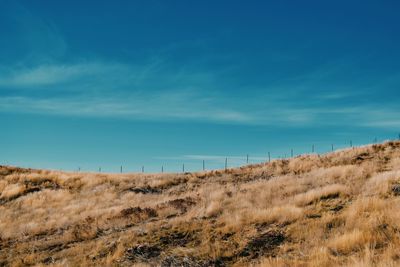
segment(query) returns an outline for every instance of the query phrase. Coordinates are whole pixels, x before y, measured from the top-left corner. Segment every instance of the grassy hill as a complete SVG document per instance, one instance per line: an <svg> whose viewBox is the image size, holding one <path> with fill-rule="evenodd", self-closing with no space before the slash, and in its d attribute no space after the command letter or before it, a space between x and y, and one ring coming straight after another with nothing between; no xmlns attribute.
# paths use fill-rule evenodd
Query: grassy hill
<svg viewBox="0 0 400 267"><path fill-rule="evenodd" d="M400 141L343 150L323 155L305 155L290 159L226 170L179 174L117 174L71 173L0 166L0 265L23 266L27 265L84 266L98 265L133 266L377 266L400 266Z"/></svg>

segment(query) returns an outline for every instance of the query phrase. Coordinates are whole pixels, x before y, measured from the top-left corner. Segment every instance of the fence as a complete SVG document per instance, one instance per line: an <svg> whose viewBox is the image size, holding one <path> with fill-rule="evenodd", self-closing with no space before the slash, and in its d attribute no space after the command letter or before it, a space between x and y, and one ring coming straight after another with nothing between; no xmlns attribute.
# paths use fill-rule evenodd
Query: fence
<svg viewBox="0 0 400 267"><path fill-rule="evenodd" d="M247 164L254 163L270 162L274 159L283 159L287 158L287 153L276 153L274 158L272 152L268 151L265 155L265 157L256 156L252 158L249 153L242 157L238 156L219 156L219 163L223 160L223 164L219 167L214 163L215 168L211 168L208 170L217 169L227 169L231 167L239 167ZM315 144L311 144L309 152L305 151L296 154L296 150L294 148L290 148L290 157L292 158L296 156L309 153L316 153L317 147ZM329 150L327 148L323 153L332 152L336 149L353 148L353 140L349 140L345 146L337 146L332 143ZM199 159L198 164L199 168L192 168L191 171L203 171L207 170L207 163L206 159ZM187 164L184 161L181 165L181 172L184 173L190 171ZM160 172L163 173L167 171L164 165L160 165ZM119 169L119 173L124 173L124 167L122 164ZM145 167L143 164L141 167L141 173L145 173ZM378 139L376 136L373 140L374 144L378 143ZM101 165L98 169L98 172L102 173L102 168ZM78 167L78 172L81 172L81 167ZM397 140L400 140L400 135L399 133ZM129 170L129 172L136 172L133 170ZM180 171L176 171L172 173L177 173Z"/></svg>

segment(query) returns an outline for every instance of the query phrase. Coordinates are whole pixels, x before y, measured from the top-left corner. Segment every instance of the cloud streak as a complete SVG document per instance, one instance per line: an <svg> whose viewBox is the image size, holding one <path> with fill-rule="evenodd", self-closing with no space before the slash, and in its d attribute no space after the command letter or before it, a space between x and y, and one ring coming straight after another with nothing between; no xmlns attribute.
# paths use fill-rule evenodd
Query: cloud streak
<svg viewBox="0 0 400 267"><path fill-rule="evenodd" d="M399 113L394 105L376 105L354 101L346 102L349 98L362 98L366 90L360 87L360 77L352 79L353 88L336 82L345 74L358 68L346 59L338 59L319 66L299 75L292 75L264 85L259 88L246 88L246 84L238 85L230 80L231 70L241 68L228 63L216 70L209 64L186 64L179 66L167 60L169 54L179 54L181 50L191 45L187 43L175 44L153 54L150 60L139 63L92 59L77 60L73 55L71 61L59 59L66 53L68 46L63 36L51 22L40 18L21 5L14 3L4 7L0 13L13 23L19 38L27 44L24 57L13 64L0 65L0 111L88 117L111 117L138 120L200 121L202 122L293 127L350 126L387 128L400 126ZM380 87L398 84L400 76L397 74L376 83ZM212 62L219 55L211 54L208 61ZM200 46L205 46L208 41L200 39ZM370 88L381 90L375 86L371 83Z"/></svg>
<svg viewBox="0 0 400 267"><path fill-rule="evenodd" d="M13 91L12 95L3 95L0 100L0 108L3 112L11 111L82 116L97 116L120 117L134 119L173 119L239 123L247 123L256 122L254 118L247 112L225 103L224 96L208 90L214 86L210 81L214 78L212 74L205 72L194 72L181 69L175 72L169 71L167 67L151 62L142 66L136 66L113 63L107 64L100 62L89 62L66 65L40 65L33 68L4 68L0 77L0 96L3 91ZM65 92L75 92L66 97ZM50 90L52 97L47 96Z"/></svg>
<svg viewBox="0 0 400 267"><path fill-rule="evenodd" d="M46 99L15 96L0 98L0 110L4 112L8 111L28 113L50 114L57 115L67 115L85 117L114 117L127 119L144 120L192 120L218 122L243 123L248 123L253 119L246 114L227 108L219 108L216 106L202 103L201 99L193 100L187 94L171 96L170 92L166 94L159 94L153 98L147 95L143 96L139 95L135 96L131 95L112 99L100 97L92 98L48 98Z"/></svg>
<svg viewBox="0 0 400 267"><path fill-rule="evenodd" d="M69 82L80 81L78 80L90 76L95 76L106 75L113 72L125 70L122 66L116 65L108 65L96 63L79 63L81 64L69 65L61 65L47 64L29 68L28 67L8 70L4 68L3 69L2 75L0 75L0 87L19 88L36 88L39 86L54 85L58 85Z"/></svg>
<svg viewBox="0 0 400 267"><path fill-rule="evenodd" d="M328 125L347 125L384 128L400 126L399 113L395 108L366 105L352 105L338 104L331 106L330 101L339 101L354 94L337 93L333 94L322 92L319 96L314 94L308 102L297 101L305 96L303 90L284 96L281 90L274 87L261 90L257 93L237 96L230 93L218 79L215 73L187 68L173 68L166 62L158 59L142 65L85 61L67 64L44 64L31 67L0 67L0 111L94 117L114 117L139 120L188 120L255 125L269 125L293 127L302 127Z"/></svg>

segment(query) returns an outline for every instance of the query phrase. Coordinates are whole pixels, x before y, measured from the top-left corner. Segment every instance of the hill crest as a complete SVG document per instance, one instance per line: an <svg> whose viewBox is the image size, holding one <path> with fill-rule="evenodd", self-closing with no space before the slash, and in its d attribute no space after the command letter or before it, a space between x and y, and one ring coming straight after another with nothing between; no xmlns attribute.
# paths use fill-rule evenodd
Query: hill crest
<svg viewBox="0 0 400 267"><path fill-rule="evenodd" d="M73 173L0 166L0 265L23 265L38 264L77 265L200 266L233 266L249 265L272 266L341 266L345 265L374 266L400 265L400 213L398 209L400 202L400 142L391 141L386 143L348 149L322 155L304 155L288 159L224 170L178 174L119 174Z"/></svg>

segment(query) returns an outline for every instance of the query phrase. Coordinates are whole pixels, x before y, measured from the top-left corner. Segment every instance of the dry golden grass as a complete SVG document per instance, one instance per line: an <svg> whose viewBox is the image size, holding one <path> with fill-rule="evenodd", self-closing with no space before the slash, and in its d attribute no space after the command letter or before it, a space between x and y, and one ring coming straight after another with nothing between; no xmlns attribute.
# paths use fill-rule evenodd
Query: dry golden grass
<svg viewBox="0 0 400 267"><path fill-rule="evenodd" d="M400 266L400 142L389 142L382 144L344 150L324 155L304 155L288 160L277 160L267 164L251 165L235 169L181 174L117 174L71 173L0 166L0 266L47 266L289 266Z"/></svg>

